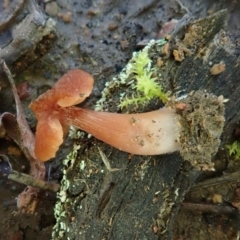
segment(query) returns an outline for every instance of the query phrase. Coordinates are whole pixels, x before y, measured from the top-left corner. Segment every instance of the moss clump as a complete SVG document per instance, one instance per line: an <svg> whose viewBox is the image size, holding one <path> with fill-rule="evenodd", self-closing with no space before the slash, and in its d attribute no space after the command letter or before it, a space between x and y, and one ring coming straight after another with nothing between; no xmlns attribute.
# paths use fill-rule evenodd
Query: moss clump
<svg viewBox="0 0 240 240"><path fill-rule="evenodd" d="M132 95L131 99L127 97L120 103L119 107L123 108L128 106L131 105L146 104L152 99L156 97L158 97L165 103L168 99L168 94L163 92L161 85L160 85L156 82L156 78L151 77L152 73L151 72L149 73L145 72L140 76L136 76L136 86L133 88L137 90L137 91L136 95Z"/></svg>
<svg viewBox="0 0 240 240"><path fill-rule="evenodd" d="M151 65L151 59L149 58L147 50L144 49L144 50L138 52L134 52L133 55L133 57L131 61L131 64L127 70L127 74L130 75L132 73L136 74L137 76L141 76L145 73L146 69L144 68L149 68Z"/></svg>
<svg viewBox="0 0 240 240"><path fill-rule="evenodd" d="M230 145L228 145L226 146L229 152L229 154L230 156L234 156L235 159L238 160L240 159L240 145L239 141L235 141Z"/></svg>
<svg viewBox="0 0 240 240"><path fill-rule="evenodd" d="M132 88L137 91L130 97L125 97L119 105L121 109L130 105L146 105L150 100L154 98L158 98L165 103L168 99L168 94L163 92L162 86L157 82L158 78L153 76L154 74L154 69L152 66L152 61L149 57L148 52L148 47L143 50L138 52L134 52L133 57L130 62L126 70L126 74L130 81L133 81ZM167 42L164 40L162 40L161 45L163 45Z"/></svg>

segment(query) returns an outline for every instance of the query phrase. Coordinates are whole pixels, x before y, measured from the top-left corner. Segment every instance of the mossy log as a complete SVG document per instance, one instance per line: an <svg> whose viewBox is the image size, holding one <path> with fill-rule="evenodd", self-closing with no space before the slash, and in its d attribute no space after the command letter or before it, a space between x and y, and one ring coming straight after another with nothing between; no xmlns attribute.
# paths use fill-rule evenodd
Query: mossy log
<svg viewBox="0 0 240 240"><path fill-rule="evenodd" d="M156 156L133 156L115 149L93 138L85 138L79 139L79 146L65 162L64 177L62 181L62 188L55 211L57 223L53 231L53 239L115 239L119 240L132 239L172 239L173 233L174 221L184 198L202 172L199 168L182 158L179 153ZM171 91L172 95L179 96L199 90L206 91L217 96L223 95L224 99L229 99L225 104L225 123L221 139L220 149L228 143L235 125L239 118L239 85L236 78L240 75L239 60L235 51L235 44L224 30L226 11L223 10L204 19L196 20L185 20L178 25L172 33L165 52L155 44L149 48L149 54L154 64L160 57L164 63L160 69L162 82L161 83L166 91ZM110 111L117 111L115 103L119 103L120 92L125 90L128 94L132 91L128 85L112 85L119 87L109 88L109 94L104 100L103 109ZM225 68L215 75L211 70L214 64L224 64ZM141 110L144 111L156 109L162 105L157 101ZM104 161L109 161L110 165L105 165ZM106 156L99 153L104 152Z"/></svg>

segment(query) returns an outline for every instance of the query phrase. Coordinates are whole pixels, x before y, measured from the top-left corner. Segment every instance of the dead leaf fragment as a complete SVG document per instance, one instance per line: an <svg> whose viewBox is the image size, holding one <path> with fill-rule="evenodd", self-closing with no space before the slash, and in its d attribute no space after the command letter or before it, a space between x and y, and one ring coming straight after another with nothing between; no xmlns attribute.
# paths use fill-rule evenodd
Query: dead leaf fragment
<svg viewBox="0 0 240 240"><path fill-rule="evenodd" d="M214 64L210 70L211 74L213 75L217 75L223 72L224 70L225 72L225 64L221 62L217 64Z"/></svg>

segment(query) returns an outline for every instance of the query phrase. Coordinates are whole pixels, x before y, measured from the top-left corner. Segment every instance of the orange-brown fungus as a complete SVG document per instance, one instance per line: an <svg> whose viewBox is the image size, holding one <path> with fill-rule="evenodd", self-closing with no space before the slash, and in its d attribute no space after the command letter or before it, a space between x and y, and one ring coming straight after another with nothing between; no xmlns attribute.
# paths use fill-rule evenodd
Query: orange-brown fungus
<svg viewBox="0 0 240 240"><path fill-rule="evenodd" d="M77 104L85 100L85 98L89 96L92 90L94 80L91 75L86 72L82 70L74 69L76 70L71 70L67 73L57 82L53 88L42 95L36 100L30 104L30 107L35 114L38 121L36 132L35 143L35 153L38 159L45 161L55 156L56 152L63 141L63 134L65 126L64 121L59 114L58 109L61 107L66 107Z"/></svg>
<svg viewBox="0 0 240 240"><path fill-rule="evenodd" d="M35 154L41 160L45 161L55 156L56 153L63 140L64 131L67 125L72 125L91 134L97 138L119 149L133 154L150 155L156 155L176 151L180 149L179 143L177 141L178 135L178 131L176 127L176 121L175 112L164 108L159 110L146 113L136 114L122 114L103 112L97 112L72 106L83 101L91 92L93 84L93 78L86 72L79 70L72 70L63 76L53 88L41 96L29 106L34 111L38 121L36 133Z"/></svg>

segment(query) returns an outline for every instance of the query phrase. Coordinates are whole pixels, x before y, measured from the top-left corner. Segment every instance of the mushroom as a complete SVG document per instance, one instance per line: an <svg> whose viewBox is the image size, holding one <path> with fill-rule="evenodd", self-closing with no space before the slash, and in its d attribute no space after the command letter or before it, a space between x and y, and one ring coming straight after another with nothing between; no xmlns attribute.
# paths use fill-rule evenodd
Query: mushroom
<svg viewBox="0 0 240 240"><path fill-rule="evenodd" d="M36 100L30 104L30 107L35 114L38 121L35 138L35 153L38 159L45 161L49 159L54 157L56 152L63 141L64 132L65 134L68 130L68 126L60 114L58 110L62 108L77 104L85 100L85 98L89 96L92 90L94 80L91 75L81 70L71 70L60 79L55 85L52 89L43 94Z"/></svg>
<svg viewBox="0 0 240 240"><path fill-rule="evenodd" d="M63 142L64 133L66 133L69 125L72 125L91 134L98 139L118 149L129 153L141 155L157 155L180 150L180 145L177 140L179 135L179 130L175 127L177 123L175 111L164 108L158 110L145 113L133 114L123 114L104 112L98 112L73 106L85 100L91 93L94 81L91 75L82 70L75 69L68 72L56 83L54 87L42 95L36 100L31 103L30 107L33 111L38 121L37 126L35 140L35 153L38 159L45 161L54 157L59 147Z"/></svg>
<svg viewBox="0 0 240 240"><path fill-rule="evenodd" d="M167 106L158 110L144 113L134 114L122 114L106 112L98 112L74 106L75 105L85 100L91 93L94 81L91 75L82 70L75 69L68 72L56 83L54 87L42 95L30 105L38 120L36 132L35 145L35 153L38 159L45 161L53 158L63 141L64 135L67 131L69 126L72 125L91 134L100 140L120 150L130 153L140 155L159 155L176 151L180 151L181 156L199 169L208 170L214 170L211 160L217 151L220 144L220 137L223 130L224 122L224 99L222 95L218 97L200 90L189 94L187 98L181 99L180 101L172 100L168 101Z"/></svg>

